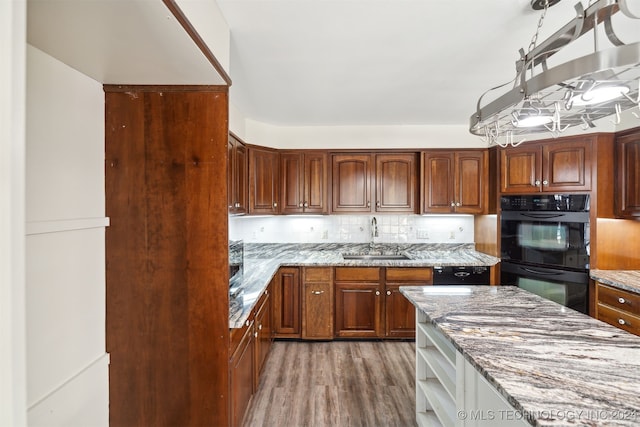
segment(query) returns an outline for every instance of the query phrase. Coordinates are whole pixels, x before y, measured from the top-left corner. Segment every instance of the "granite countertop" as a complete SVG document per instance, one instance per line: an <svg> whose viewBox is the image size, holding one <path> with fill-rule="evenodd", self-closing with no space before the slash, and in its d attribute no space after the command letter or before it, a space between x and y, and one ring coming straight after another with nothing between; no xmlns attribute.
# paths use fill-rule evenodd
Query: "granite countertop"
<svg viewBox="0 0 640 427"><path fill-rule="evenodd" d="M329 244L246 244L244 250L244 263L242 279L231 283L229 327L234 328L242 327L260 296L281 266L379 266L384 267L405 266L491 266L500 262L498 258L475 251L474 244L377 244L372 246L368 244L345 244L331 243ZM410 259L404 260L344 260L341 253L403 253Z"/></svg>
<svg viewBox="0 0 640 427"><path fill-rule="evenodd" d="M513 286L436 286L426 288L401 286L400 291L420 310L425 313L429 321L442 332L473 366L521 413L530 416L530 424L537 426L640 426L640 338L580 313Z"/></svg>
<svg viewBox="0 0 640 427"><path fill-rule="evenodd" d="M590 271L590 277L604 284L610 285L617 288L640 294L640 270L603 270L595 269Z"/></svg>

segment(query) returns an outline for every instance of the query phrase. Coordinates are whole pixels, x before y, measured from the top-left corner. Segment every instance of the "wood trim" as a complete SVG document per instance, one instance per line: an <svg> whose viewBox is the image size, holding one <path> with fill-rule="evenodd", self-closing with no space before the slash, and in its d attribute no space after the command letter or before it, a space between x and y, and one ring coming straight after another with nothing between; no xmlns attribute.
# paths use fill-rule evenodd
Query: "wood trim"
<svg viewBox="0 0 640 427"><path fill-rule="evenodd" d="M211 92L228 93L228 87L220 85L128 85L104 84L103 89L105 93L140 92L196 92L200 93L207 92Z"/></svg>
<svg viewBox="0 0 640 427"><path fill-rule="evenodd" d="M165 5L174 16L187 33L209 61L214 68L227 84L229 86L231 86L232 82L230 77L219 62L213 53L187 18L178 5L175 0L162 0Z"/></svg>

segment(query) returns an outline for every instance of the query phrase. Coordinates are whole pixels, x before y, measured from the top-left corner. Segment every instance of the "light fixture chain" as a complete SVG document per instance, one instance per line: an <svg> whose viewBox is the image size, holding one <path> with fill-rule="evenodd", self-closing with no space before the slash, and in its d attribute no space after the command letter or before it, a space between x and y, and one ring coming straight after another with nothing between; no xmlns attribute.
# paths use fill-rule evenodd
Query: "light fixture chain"
<svg viewBox="0 0 640 427"><path fill-rule="evenodd" d="M529 53L534 49L535 49L540 30L542 26L549 6L549 0L545 0L544 3L544 8L542 13L539 19L535 34L533 36L528 49L528 53Z"/></svg>

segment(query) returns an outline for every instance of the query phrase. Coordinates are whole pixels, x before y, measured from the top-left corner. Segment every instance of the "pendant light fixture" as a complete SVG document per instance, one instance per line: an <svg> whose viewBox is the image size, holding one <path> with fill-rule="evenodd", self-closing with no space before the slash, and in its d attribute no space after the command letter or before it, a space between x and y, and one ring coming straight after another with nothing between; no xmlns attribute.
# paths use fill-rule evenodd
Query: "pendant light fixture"
<svg viewBox="0 0 640 427"><path fill-rule="evenodd" d="M640 107L640 39L625 43L616 34L611 17L620 12L627 19L640 19L632 12L627 0L592 0L586 10L580 2L574 5L576 17L547 39L538 44L538 35L549 7L561 0L531 0L532 9L542 10L538 26L527 53L520 49L520 57L516 64L516 76L512 81L488 90L478 100L476 110L470 119L470 133L483 137L491 145L519 145L526 134L549 133L556 138L569 127L580 126L586 130L596 126L594 122L605 117L614 116L613 123L620 123L620 112ZM575 40L589 33L594 34L594 52L549 68L548 59L559 51L568 52ZM605 49L598 49L598 29L604 25L604 32L611 46ZM493 101L487 102L483 99L490 93L500 90L511 84L512 88L499 95Z"/></svg>

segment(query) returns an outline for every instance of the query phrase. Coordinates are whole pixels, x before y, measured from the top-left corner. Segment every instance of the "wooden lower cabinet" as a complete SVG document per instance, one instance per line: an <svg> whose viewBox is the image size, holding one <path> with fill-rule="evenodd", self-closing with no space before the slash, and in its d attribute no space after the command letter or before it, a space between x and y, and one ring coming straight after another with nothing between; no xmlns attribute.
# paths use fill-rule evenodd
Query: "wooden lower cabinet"
<svg viewBox="0 0 640 427"><path fill-rule="evenodd" d="M640 294L625 291L596 282L596 318L633 334L640 336Z"/></svg>
<svg viewBox="0 0 640 427"><path fill-rule="evenodd" d="M333 338L334 332L334 313L333 268L329 267L308 267L303 269L302 304L302 331L301 335L303 339L316 340L329 340Z"/></svg>
<svg viewBox="0 0 640 427"><path fill-rule="evenodd" d="M375 267L335 267L335 337L362 338L377 338L382 336L382 325L381 321L383 297L382 298L381 268Z"/></svg>
<svg viewBox="0 0 640 427"><path fill-rule="evenodd" d="M248 320L244 328L234 329L231 334L232 346L236 335L240 341L236 343L237 346L232 354L230 362L230 385L231 427L240 426L249 403L254 391L254 376L255 360L254 319Z"/></svg>
<svg viewBox="0 0 640 427"><path fill-rule="evenodd" d="M273 284L273 324L274 336L277 338L300 338L301 334L300 303L301 303L300 292L300 271L298 267L284 267L279 269Z"/></svg>
<svg viewBox="0 0 640 427"><path fill-rule="evenodd" d="M268 288L261 301L255 317L254 333L255 343L255 364L254 389L257 389L262 371L273 341L272 314L270 289Z"/></svg>
<svg viewBox="0 0 640 427"><path fill-rule="evenodd" d="M412 303L404 297L399 290L400 286L424 286L433 284L433 269L430 267L421 268L417 267L387 267L385 271L385 337L390 338L411 338L415 336L415 309Z"/></svg>

